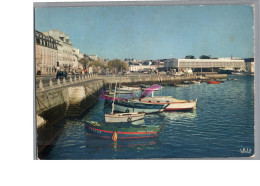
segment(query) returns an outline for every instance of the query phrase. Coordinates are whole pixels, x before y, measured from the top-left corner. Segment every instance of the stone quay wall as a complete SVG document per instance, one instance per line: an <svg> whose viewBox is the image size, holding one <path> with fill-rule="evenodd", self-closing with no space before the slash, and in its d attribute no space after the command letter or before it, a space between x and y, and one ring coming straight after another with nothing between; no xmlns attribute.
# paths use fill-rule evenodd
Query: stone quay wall
<svg viewBox="0 0 260 186"><path fill-rule="evenodd" d="M222 79L227 78L227 75L225 74L206 74L208 75L200 76L193 75L185 76L168 76L164 75L156 76L158 75L135 76L115 77L115 76L103 78L105 84L112 83L118 83L131 85L144 84L170 84L179 83L184 81L201 80L208 81L206 80L215 79Z"/></svg>

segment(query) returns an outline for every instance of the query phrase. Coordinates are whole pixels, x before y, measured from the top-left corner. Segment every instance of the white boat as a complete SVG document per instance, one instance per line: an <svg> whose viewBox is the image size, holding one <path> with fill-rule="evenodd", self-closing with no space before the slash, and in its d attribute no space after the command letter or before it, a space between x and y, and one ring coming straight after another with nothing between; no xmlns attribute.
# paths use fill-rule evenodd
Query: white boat
<svg viewBox="0 0 260 186"><path fill-rule="evenodd" d="M118 93L116 94L131 94L134 92L131 90L121 90L116 92ZM115 94L115 93L114 89L113 91L110 91L109 94Z"/></svg>
<svg viewBox="0 0 260 186"><path fill-rule="evenodd" d="M146 103L161 104L165 105L170 104L163 110L166 111L184 111L196 109L196 107L197 99L193 100L182 100L176 99L170 96L157 96L153 97L146 97L141 100L142 103Z"/></svg>
<svg viewBox="0 0 260 186"><path fill-rule="evenodd" d="M193 84L200 84L200 81L192 81Z"/></svg>
<svg viewBox="0 0 260 186"><path fill-rule="evenodd" d="M145 113L112 113L114 114L110 113L112 114L105 114L105 121L111 123L127 122L131 122L145 118L144 117Z"/></svg>
<svg viewBox="0 0 260 186"><path fill-rule="evenodd" d="M114 113L114 105L116 92L116 88L115 87L115 92L113 101L112 106L112 112L109 114L105 114L105 122L114 123L126 122L130 122L142 119L144 118L145 113Z"/></svg>
<svg viewBox="0 0 260 186"><path fill-rule="evenodd" d="M244 73L242 72L232 72L232 75L244 75Z"/></svg>
<svg viewBox="0 0 260 186"><path fill-rule="evenodd" d="M190 85L188 84L174 84L175 87L188 87Z"/></svg>
<svg viewBox="0 0 260 186"><path fill-rule="evenodd" d="M121 91L126 91L128 90L133 91L138 91L142 88L138 87L130 87L126 86L122 86L118 89Z"/></svg>
<svg viewBox="0 0 260 186"><path fill-rule="evenodd" d="M148 103L160 105L169 105L163 109L165 110L163 111L184 111L196 109L196 107L197 99L193 100L181 100L174 98L170 96L155 96L155 98L152 94L152 97L146 97L151 93L153 93L153 86L143 92L139 100L140 102L144 103ZM160 88L159 85L156 85L156 88Z"/></svg>

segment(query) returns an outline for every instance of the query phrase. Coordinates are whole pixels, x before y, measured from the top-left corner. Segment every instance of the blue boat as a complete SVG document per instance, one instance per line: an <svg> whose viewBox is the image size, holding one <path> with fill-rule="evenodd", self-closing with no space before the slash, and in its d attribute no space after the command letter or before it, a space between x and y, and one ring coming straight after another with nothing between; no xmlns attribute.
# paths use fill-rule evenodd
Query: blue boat
<svg viewBox="0 0 260 186"><path fill-rule="evenodd" d="M165 105L149 103L143 103L137 100L132 100L134 101L122 102L115 102L114 105L114 109L116 112L137 113L135 112L154 113L161 112L170 104Z"/></svg>

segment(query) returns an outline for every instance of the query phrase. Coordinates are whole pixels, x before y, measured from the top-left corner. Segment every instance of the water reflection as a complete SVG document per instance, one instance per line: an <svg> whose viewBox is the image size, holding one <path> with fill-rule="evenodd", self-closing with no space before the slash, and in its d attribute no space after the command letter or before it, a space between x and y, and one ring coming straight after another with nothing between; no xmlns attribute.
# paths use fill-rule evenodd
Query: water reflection
<svg viewBox="0 0 260 186"><path fill-rule="evenodd" d="M186 112L164 112L160 113L161 116L167 118L167 119L172 121L179 120L191 120L195 118L196 118L197 115L196 110L192 110L194 111Z"/></svg>
<svg viewBox="0 0 260 186"><path fill-rule="evenodd" d="M134 149L139 151L143 150L154 149L158 149L160 146L161 142L158 137L149 138L141 139L122 139L115 141L115 142L111 139L102 138L88 134L87 133L85 140L85 146L88 153L97 153L104 152L108 153L115 152L127 151L134 150Z"/></svg>

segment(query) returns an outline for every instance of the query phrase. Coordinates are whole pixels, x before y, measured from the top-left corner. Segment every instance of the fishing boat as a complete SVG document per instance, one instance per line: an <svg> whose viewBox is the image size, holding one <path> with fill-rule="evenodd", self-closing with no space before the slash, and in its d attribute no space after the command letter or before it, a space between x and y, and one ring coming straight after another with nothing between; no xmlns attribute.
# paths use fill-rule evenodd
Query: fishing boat
<svg viewBox="0 0 260 186"><path fill-rule="evenodd" d="M118 94L131 94L135 91L131 90L124 90L118 89ZM115 90L113 90L109 92L111 93L109 94L115 94Z"/></svg>
<svg viewBox="0 0 260 186"><path fill-rule="evenodd" d="M131 122L143 119L145 115L145 113L113 113L109 114L105 114L105 121L109 123L114 123L127 122Z"/></svg>
<svg viewBox="0 0 260 186"><path fill-rule="evenodd" d="M154 113L161 112L169 105L162 105L150 103L143 103L138 100L132 100L130 101L116 102L114 103L114 107L115 111L119 112L134 113L138 113L142 112L147 113Z"/></svg>
<svg viewBox="0 0 260 186"><path fill-rule="evenodd" d="M145 113L114 113L114 109L115 95L117 94L114 94L114 97L112 105L112 110L110 114L105 114L105 121L111 123L130 122L142 119L144 118ZM116 89L115 87L115 91L116 93Z"/></svg>
<svg viewBox="0 0 260 186"><path fill-rule="evenodd" d="M157 105L162 105L166 106L164 109L164 111L186 111L196 109L196 107L197 99L191 100L182 100L174 98L170 96L153 96L153 88L157 88L157 89L161 87L160 85L153 85L148 89L144 91L140 97L139 101L142 103L149 103ZM152 92L152 97L148 97L149 93L150 95Z"/></svg>
<svg viewBox="0 0 260 186"><path fill-rule="evenodd" d="M114 93L112 94L113 93L109 94L109 93L102 90L101 89L101 94L99 98L101 100L105 100L111 102L114 100L117 101L126 101L133 98L133 95L129 94L125 94L119 97L114 97L115 94Z"/></svg>
<svg viewBox="0 0 260 186"><path fill-rule="evenodd" d="M191 110L196 109L196 107L197 99L191 100L182 100L176 99L170 96L156 96L154 97L146 97L141 100L142 103L151 103L161 105L165 105L170 104L163 110L166 111L187 111Z"/></svg>
<svg viewBox="0 0 260 186"><path fill-rule="evenodd" d="M114 140L115 142L115 135L117 139L125 139L146 138L154 137L158 136L159 131L160 132L165 128L166 124L164 125L128 125L130 126L120 125L122 126L117 125L109 124L111 125L105 124L101 124L97 122L93 121L85 121L85 123L86 129L88 134L90 134L104 138L109 138Z"/></svg>
<svg viewBox="0 0 260 186"><path fill-rule="evenodd" d="M222 82L218 81L207 81L207 84L220 84Z"/></svg>
<svg viewBox="0 0 260 186"><path fill-rule="evenodd" d="M175 87L188 87L190 85L188 84L174 84Z"/></svg>
<svg viewBox="0 0 260 186"><path fill-rule="evenodd" d="M183 81L183 84L191 84L191 82L189 81Z"/></svg>
<svg viewBox="0 0 260 186"><path fill-rule="evenodd" d="M200 81L190 81L194 84L200 84Z"/></svg>
<svg viewBox="0 0 260 186"><path fill-rule="evenodd" d="M232 75L244 75L244 73L242 72L232 72Z"/></svg>
<svg viewBox="0 0 260 186"><path fill-rule="evenodd" d="M123 85L118 89L121 91L125 91L127 90L130 91L128 90L133 91L138 91L142 88L138 87L134 87L124 86Z"/></svg>

